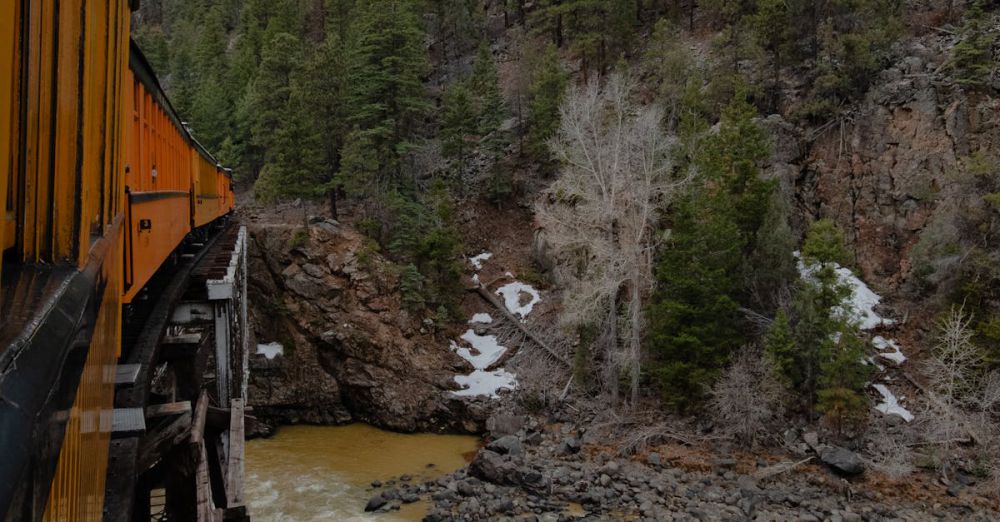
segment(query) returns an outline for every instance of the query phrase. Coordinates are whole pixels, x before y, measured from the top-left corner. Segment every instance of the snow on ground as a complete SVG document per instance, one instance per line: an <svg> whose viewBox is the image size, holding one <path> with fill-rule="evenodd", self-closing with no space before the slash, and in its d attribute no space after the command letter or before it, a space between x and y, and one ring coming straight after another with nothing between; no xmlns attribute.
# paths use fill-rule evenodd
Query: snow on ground
<svg viewBox="0 0 1000 522"><path fill-rule="evenodd" d="M499 344L496 336L490 335L479 335L470 329L463 334L460 338L471 345L471 349L452 342L452 347L460 356L468 361L478 370L483 370L498 361L507 349Z"/></svg>
<svg viewBox="0 0 1000 522"><path fill-rule="evenodd" d="M454 380L465 389L451 392L454 396L487 396L491 398L499 398L498 392L502 389L513 390L516 386L516 376L502 368L491 371L485 370L500 359L507 349L499 344L496 335L479 335L472 329L468 329L460 338L470 346L464 346L452 341L451 349L474 366L475 370L470 375L456 375ZM518 315L523 320L541 300L539 292L529 285L519 282L515 282L506 285L497 290L497 294L503 297L506 308L513 314ZM469 259L470 263L475 269L472 279L474 284L480 284L478 271L482 269L483 263L493 256L491 252L486 251ZM489 324L494 321L489 313L475 313L468 324ZM507 276L513 279L513 275L507 271ZM522 297L528 301L522 305Z"/></svg>
<svg viewBox="0 0 1000 522"><path fill-rule="evenodd" d="M885 414L894 414L899 416L907 422L911 422L914 418L913 414L900 404L896 396L883 384L874 384L873 386L883 397L883 401L875 406L877 410Z"/></svg>
<svg viewBox="0 0 1000 522"><path fill-rule="evenodd" d="M871 365L875 366L880 372L885 370L885 367L876 361L874 357L868 357L863 360L863 364Z"/></svg>
<svg viewBox="0 0 1000 522"><path fill-rule="evenodd" d="M470 262L477 271L482 269L482 263L491 258L493 255L492 253L487 251L480 254L469 259Z"/></svg>
<svg viewBox="0 0 1000 522"><path fill-rule="evenodd" d="M468 323L473 324L491 324L493 321L493 319L489 313L475 313Z"/></svg>
<svg viewBox="0 0 1000 522"><path fill-rule="evenodd" d="M531 286L520 282L514 282L503 286L495 292L504 298L506 308L514 315L519 315L523 320L530 313L535 305L541 301L540 293ZM526 294L530 298L527 303L522 304L522 294Z"/></svg>
<svg viewBox="0 0 1000 522"><path fill-rule="evenodd" d="M839 282L851 289L851 295L843 311L851 314L851 318L857 322L862 330L870 330L883 325L888 326L895 324L894 320L884 318L877 314L874 309L881 301L881 297L873 291L849 269L834 263L834 267ZM808 265L803 261L799 252L794 252L801 278L813 280L813 275L818 268L817 264Z"/></svg>
<svg viewBox="0 0 1000 522"><path fill-rule="evenodd" d="M271 342L273 343L259 344L258 343L256 353L265 356L268 360L272 360L278 355L283 355L284 351L284 348L282 344L275 342Z"/></svg>
<svg viewBox="0 0 1000 522"><path fill-rule="evenodd" d="M876 336L872 339L872 343L879 351L879 356L893 362L898 366L907 360L907 357L903 354L899 345L895 340L885 338L881 336Z"/></svg>
<svg viewBox="0 0 1000 522"><path fill-rule="evenodd" d="M470 396L485 395L491 398L498 398L499 396L497 392L501 389L506 389L513 390L516 386L516 379L514 374L510 373L503 369L498 369L491 372L480 370L476 370L467 376L459 375L455 376L455 381L462 386L468 386L465 389L451 392L454 396Z"/></svg>
<svg viewBox="0 0 1000 522"><path fill-rule="evenodd" d="M852 294L849 305L854 318L858 321L862 330L870 330L883 325L888 326L894 324L895 320L883 318L873 310L881 302L881 297L873 291L847 268L837 266L836 270L840 282L851 288Z"/></svg>

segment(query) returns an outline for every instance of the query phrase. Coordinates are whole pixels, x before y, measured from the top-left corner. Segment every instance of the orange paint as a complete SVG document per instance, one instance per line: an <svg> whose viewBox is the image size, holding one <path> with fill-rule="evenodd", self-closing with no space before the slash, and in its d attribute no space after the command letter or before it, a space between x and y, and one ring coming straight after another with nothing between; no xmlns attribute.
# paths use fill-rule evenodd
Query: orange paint
<svg viewBox="0 0 1000 522"><path fill-rule="evenodd" d="M94 269L97 277L93 292L101 297L80 382L72 408L66 414L66 427L44 516L46 520L100 520L102 512L116 361L121 354L122 306L129 303L195 227L206 226L234 209L230 176L181 128L148 69L143 76L131 68L129 0L0 0L0 190L6 212L0 214L0 242L9 262ZM147 68L140 56L139 68Z"/></svg>

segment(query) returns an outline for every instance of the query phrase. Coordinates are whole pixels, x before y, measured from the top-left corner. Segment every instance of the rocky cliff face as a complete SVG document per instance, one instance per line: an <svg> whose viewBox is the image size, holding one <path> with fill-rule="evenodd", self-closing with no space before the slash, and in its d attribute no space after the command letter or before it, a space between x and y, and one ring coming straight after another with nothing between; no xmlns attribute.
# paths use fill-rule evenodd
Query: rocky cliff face
<svg viewBox="0 0 1000 522"><path fill-rule="evenodd" d="M867 282L890 294L901 289L913 272L912 251L925 227L930 223L938 209L949 206L949 200L959 196L951 190L958 162L973 153L1000 153L1000 100L965 92L943 72L950 42L942 37L927 37L910 42L899 54L906 58L884 71L861 103L830 123L806 133L774 115L768 121L775 142L774 170L795 193L801 219L832 217L844 230L856 253L856 263Z"/></svg>
<svg viewBox="0 0 1000 522"><path fill-rule="evenodd" d="M285 222L261 222L259 217L249 219L251 324L258 344L280 343L284 352L269 359L264 354L251 355L250 401L257 416L270 423L304 423L338 424L359 421L398 431L480 431L485 408L475 402L451 397L448 391L456 388L453 378L456 370L464 371L466 363L449 350L446 339L431 321L422 322L401 308L398 280L392 269L354 230L330 220L317 220L308 229Z"/></svg>

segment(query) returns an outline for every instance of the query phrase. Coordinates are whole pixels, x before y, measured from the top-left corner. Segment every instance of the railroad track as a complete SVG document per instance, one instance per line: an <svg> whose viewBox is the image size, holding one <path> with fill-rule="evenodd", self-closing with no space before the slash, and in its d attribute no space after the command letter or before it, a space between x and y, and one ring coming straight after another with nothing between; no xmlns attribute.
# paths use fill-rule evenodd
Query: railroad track
<svg viewBox="0 0 1000 522"><path fill-rule="evenodd" d="M104 521L124 522L139 519L178 520L248 520L242 501L242 456L244 387L242 373L232 376L232 364L219 365L218 360L238 360L246 346L227 343L221 348L237 357L220 356L213 312L205 310L211 300L207 289L212 282L223 281L233 270L234 256L242 256L241 228L230 222L204 243L193 243L179 255L177 264L158 273L142 299L137 299L126 323L124 362L116 387L114 432L111 444L105 495ZM239 384L238 390L219 388L219 379Z"/></svg>

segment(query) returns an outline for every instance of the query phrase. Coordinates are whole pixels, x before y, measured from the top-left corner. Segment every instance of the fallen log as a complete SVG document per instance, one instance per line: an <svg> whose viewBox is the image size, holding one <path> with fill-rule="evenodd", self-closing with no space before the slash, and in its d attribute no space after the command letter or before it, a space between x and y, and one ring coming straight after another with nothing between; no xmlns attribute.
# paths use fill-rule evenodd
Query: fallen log
<svg viewBox="0 0 1000 522"><path fill-rule="evenodd" d="M524 326L520 319L510 312L503 303L500 302L484 285L480 284L473 288L484 300L504 315L508 322L521 331L524 335L556 361L568 368L573 366L554 350L545 342Z"/></svg>

